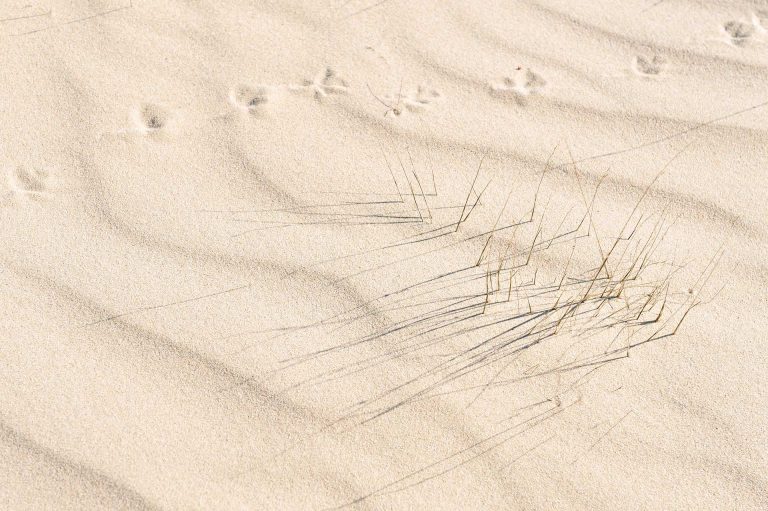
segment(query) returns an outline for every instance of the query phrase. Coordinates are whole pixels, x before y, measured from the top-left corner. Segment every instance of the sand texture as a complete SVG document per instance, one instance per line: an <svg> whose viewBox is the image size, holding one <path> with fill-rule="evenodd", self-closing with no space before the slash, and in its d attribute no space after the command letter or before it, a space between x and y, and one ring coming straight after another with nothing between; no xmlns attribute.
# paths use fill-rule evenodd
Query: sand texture
<svg viewBox="0 0 768 511"><path fill-rule="evenodd" d="M768 1L750 0L2 0L0 9L0 510L401 510L768 510Z"/></svg>

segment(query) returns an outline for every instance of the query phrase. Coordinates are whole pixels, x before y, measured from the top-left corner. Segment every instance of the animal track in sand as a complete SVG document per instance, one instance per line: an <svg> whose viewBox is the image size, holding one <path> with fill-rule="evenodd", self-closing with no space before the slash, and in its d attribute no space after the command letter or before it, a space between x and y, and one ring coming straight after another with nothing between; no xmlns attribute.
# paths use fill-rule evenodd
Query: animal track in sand
<svg viewBox="0 0 768 511"><path fill-rule="evenodd" d="M321 100L329 95L334 95L345 94L349 91L349 86L345 79L340 76L330 67L326 67L311 80L307 79L303 81L301 85L290 86L289 89L293 91L311 91L317 101Z"/></svg>
<svg viewBox="0 0 768 511"><path fill-rule="evenodd" d="M46 170L36 169L30 169L24 166L19 166L9 170L7 177L10 190L7 196L21 196L29 198L38 199L45 195L49 188L50 173Z"/></svg>
<svg viewBox="0 0 768 511"><path fill-rule="evenodd" d="M252 113L256 113L271 102L271 93L268 87L264 86L260 86L252 87L244 85L240 85L232 90L230 96L231 100L235 105Z"/></svg>
<svg viewBox="0 0 768 511"><path fill-rule="evenodd" d="M637 56L634 61L634 70L639 74L643 76L656 76L660 75L666 66L666 59L658 55L655 55L651 57Z"/></svg>
<svg viewBox="0 0 768 511"><path fill-rule="evenodd" d="M501 82L492 82L490 85L491 93L500 97L513 99L520 105L526 105L528 97L541 94L547 85L547 81L541 75L530 69L517 68L517 73L513 76L507 76L503 77Z"/></svg>
<svg viewBox="0 0 768 511"><path fill-rule="evenodd" d="M138 107L138 108L134 113L139 128L147 132L152 132L157 131L166 126L170 118L170 114L165 109L158 105L149 103L144 103Z"/></svg>
<svg viewBox="0 0 768 511"><path fill-rule="evenodd" d="M744 46L750 41L755 31L755 25L740 21L728 21L722 27L730 43L736 46Z"/></svg>
<svg viewBox="0 0 768 511"><path fill-rule="evenodd" d="M381 98L371 92L378 101L388 108L384 116L391 112L396 116L400 116L403 112L417 113L425 111L430 105L443 96L436 90L423 85L418 85L415 91L409 93L403 94L401 90L395 94L389 94Z"/></svg>

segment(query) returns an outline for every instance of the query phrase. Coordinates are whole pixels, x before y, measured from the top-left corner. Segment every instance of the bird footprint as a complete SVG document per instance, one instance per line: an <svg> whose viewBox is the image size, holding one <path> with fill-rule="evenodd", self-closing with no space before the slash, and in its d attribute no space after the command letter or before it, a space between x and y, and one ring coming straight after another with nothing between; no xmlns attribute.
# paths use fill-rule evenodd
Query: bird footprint
<svg viewBox="0 0 768 511"><path fill-rule="evenodd" d="M722 27L730 43L736 46L744 46L750 41L755 31L755 25L740 21L730 21L725 23Z"/></svg>
<svg viewBox="0 0 768 511"><path fill-rule="evenodd" d="M519 104L524 105L527 101L527 97L541 94L544 90L547 84L546 80L539 74L530 69L526 69L518 68L516 75L511 77L503 77L501 82L494 82L490 84L492 94L502 97L514 99Z"/></svg>
<svg viewBox="0 0 768 511"><path fill-rule="evenodd" d="M170 119L170 114L166 109L159 105L150 103L144 103L135 108L134 113L134 121L138 129L146 133L155 132L165 127L168 123Z"/></svg>
<svg viewBox="0 0 768 511"><path fill-rule="evenodd" d="M634 68L638 74L645 76L656 76L661 74L666 65L666 61L662 56L655 55L651 57L637 56L634 63Z"/></svg>
<svg viewBox="0 0 768 511"><path fill-rule="evenodd" d="M404 112L418 113L423 111L442 96L437 90L422 85L418 85L415 91L404 94L402 92L392 95L390 94L383 97L380 102L389 108L388 113L391 111L395 116L399 116Z"/></svg>
<svg viewBox="0 0 768 511"><path fill-rule="evenodd" d="M327 67L311 80L307 79L303 81L301 85L289 87L294 91L308 91L312 93L316 100L320 101L330 95L347 94L349 86L345 79L340 76L330 67Z"/></svg>
<svg viewBox="0 0 768 511"><path fill-rule="evenodd" d="M40 199L45 195L49 188L48 183L50 179L50 175L47 170L35 169L30 169L24 166L18 166L8 172L7 178L10 191L7 196L14 196L35 199Z"/></svg>
<svg viewBox="0 0 768 511"><path fill-rule="evenodd" d="M254 115L264 111L269 105L275 101L275 92L273 88L261 85L253 87L245 85L241 85L234 88L230 93L230 99L234 105Z"/></svg>

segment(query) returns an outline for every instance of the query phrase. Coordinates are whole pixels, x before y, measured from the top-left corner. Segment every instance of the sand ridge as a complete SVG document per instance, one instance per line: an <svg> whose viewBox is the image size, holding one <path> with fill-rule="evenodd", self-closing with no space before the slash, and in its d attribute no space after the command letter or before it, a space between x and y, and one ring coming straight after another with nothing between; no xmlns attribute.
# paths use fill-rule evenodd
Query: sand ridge
<svg viewBox="0 0 768 511"><path fill-rule="evenodd" d="M4 509L762 509L768 506L766 396L766 188L763 184L768 156L768 6L763 2L521 0L513 1L290 0L286 1L11 0L0 5L1 123L0 128L0 506Z"/></svg>

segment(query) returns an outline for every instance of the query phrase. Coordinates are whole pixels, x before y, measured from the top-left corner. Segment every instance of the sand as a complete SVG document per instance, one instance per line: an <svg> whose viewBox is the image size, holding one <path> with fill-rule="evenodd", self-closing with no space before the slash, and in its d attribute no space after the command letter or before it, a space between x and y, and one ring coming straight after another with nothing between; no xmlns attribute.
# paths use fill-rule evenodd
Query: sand
<svg viewBox="0 0 768 511"><path fill-rule="evenodd" d="M0 170L0 508L9 510L74 509L260 510L265 509L768 509L767 319L768 5L765 1L609 0L428 1L378 0L153 1L149 0L6 0L0 4Z"/></svg>

